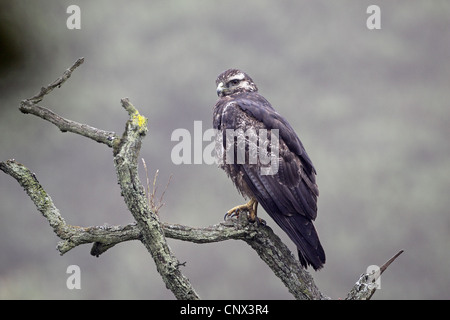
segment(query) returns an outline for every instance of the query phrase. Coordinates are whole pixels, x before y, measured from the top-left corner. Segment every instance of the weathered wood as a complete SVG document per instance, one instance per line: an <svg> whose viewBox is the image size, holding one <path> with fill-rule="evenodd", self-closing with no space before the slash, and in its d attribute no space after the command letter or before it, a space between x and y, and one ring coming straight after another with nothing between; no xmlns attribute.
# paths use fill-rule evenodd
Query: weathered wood
<svg viewBox="0 0 450 320"><path fill-rule="evenodd" d="M42 88L38 94L21 102L20 110L24 113L33 114L56 125L63 132L72 132L104 144L113 149L113 158L118 181L126 204L136 222L123 226L100 226L80 227L67 224L54 204L51 198L37 180L36 175L23 165L14 160L0 162L0 169L18 181L34 203L39 212L47 219L54 232L62 240L56 245L61 255L82 244L92 243L91 255L98 256L117 244L125 241L138 240L142 242L155 261L157 269L166 285L174 294L177 299L200 299L192 285L179 269L180 264L168 245L165 237L197 243L209 243L233 239L245 241L257 252L259 256L281 280L296 299L328 299L316 286L312 277L300 264L298 260L268 226L249 222L246 215L241 213L238 219L231 219L209 227L192 227L175 224L162 223L146 199L145 190L138 178L138 161L142 140L147 132L147 119L139 114L138 110L126 99L122 99L122 107L130 114L122 138L112 132L102 130L61 117L50 110L37 105L48 94L54 89L61 86L71 75L74 70L84 62L82 57L76 61L62 76L49 85ZM347 299L370 299L376 289L373 285L374 279L371 275L363 274L349 294ZM392 258L381 268L383 272L401 252Z"/></svg>

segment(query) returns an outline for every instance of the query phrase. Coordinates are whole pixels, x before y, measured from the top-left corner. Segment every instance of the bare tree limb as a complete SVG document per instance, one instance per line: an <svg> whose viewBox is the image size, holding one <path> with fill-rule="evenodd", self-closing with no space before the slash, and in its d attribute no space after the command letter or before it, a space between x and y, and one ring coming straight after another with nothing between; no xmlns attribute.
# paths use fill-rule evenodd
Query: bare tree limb
<svg viewBox="0 0 450 320"><path fill-rule="evenodd" d="M85 59L81 58L76 61L63 75L51 84L42 88L38 94L21 102L20 110L37 116L52 123L62 131L75 133L105 144L113 149L114 163L119 184L126 204L136 222L123 226L97 226L85 227L73 226L66 223L50 197L39 183L35 175L27 168L14 160L0 162L0 169L17 180L31 198L38 210L48 221L54 232L61 240L56 246L62 255L78 245L92 243L91 255L98 256L117 244L125 241L138 240L142 242L154 259L157 269L166 285L178 299L200 299L187 278L182 274L179 268L180 264L167 244L166 237L197 243L208 243L229 240L241 240L249 244L280 279L296 299L330 299L318 289L309 273L303 269L299 262L270 227L251 223L243 214L237 219L231 219L212 226L197 228L161 222L147 200L145 190L138 177L138 159L142 140L147 132L147 119L139 114L138 110L126 99L121 100L122 107L130 114L122 138L112 132L102 130L66 119L43 107L36 105L50 92L64 83ZM377 288L372 285L376 279L372 275L363 274L348 295L346 299L370 299ZM401 253L401 251L383 266L381 272Z"/></svg>
<svg viewBox="0 0 450 320"><path fill-rule="evenodd" d="M71 120L66 119L62 117L50 110L46 108L40 106L34 105L31 101L27 99L22 101L19 109L26 114L32 114L50 122L55 125L59 128L61 132L70 132L78 134L89 138L100 143L103 143L110 147L113 147L114 142L118 141L119 137L113 132L98 129L88 125L79 123Z"/></svg>
<svg viewBox="0 0 450 320"><path fill-rule="evenodd" d="M38 94L21 102L20 110L25 113L33 114L56 125L63 132L67 131L79 134L105 144L113 148L114 163L118 180L126 205L136 221L142 235L141 241L154 259L157 269L166 285L174 294L177 299L198 299L199 297L187 278L179 270L179 263L169 247L157 215L151 210L146 200L143 187L139 180L137 167L137 158L139 154L142 140L147 131L147 119L139 114L136 108L126 99L122 99L122 106L128 113L130 118L127 122L125 131L120 139L114 133L101 130L60 117L50 110L36 105L49 93L54 89L61 86L71 75L76 68L83 63L84 59L82 58L76 61L63 75L51 84L42 88ZM65 223L54 205L49 205L49 198L41 188L38 194L45 204L43 208L39 205L38 209L44 214L59 237L67 242L60 243L59 248L63 251L71 250L73 243L67 241L68 235L75 227L70 227ZM112 243L94 246L93 253L97 254L110 247ZM98 227L90 230L98 231ZM46 207L52 207L49 212ZM90 233L83 233L84 236ZM32 196L36 194L28 194Z"/></svg>
<svg viewBox="0 0 450 320"><path fill-rule="evenodd" d="M185 241L202 244L231 240L242 240L250 245L270 267L297 299L330 299L319 291L309 273L300 266L297 260L279 238L273 232L269 227L249 223L244 214L238 219L232 219L207 227L193 227L176 224L161 223L165 237ZM52 227L54 231L61 239L57 246L61 255L82 244L94 243L90 254L98 256L118 243L134 240L142 240L142 234L139 227L134 223L123 226L100 226L82 227L68 225L61 216L58 209L54 205L52 200L39 183L34 173L21 164L13 160L0 163L0 169L17 180ZM369 299L377 289L375 282L378 278L373 275L364 273L360 278L345 299ZM380 268L381 274L403 251L403 249Z"/></svg>
<svg viewBox="0 0 450 320"><path fill-rule="evenodd" d="M192 227L176 224L161 223L160 225L165 237L197 243L209 243L230 240L242 240L249 244L269 266L297 299L321 299L326 297L321 294L309 273L302 268L298 261L280 239L269 227L250 223L244 214L238 219L230 219L219 224L207 227ZM35 175L27 168L13 159L0 163L0 169L16 179L33 201L37 208L48 221L56 235L61 239L57 246L58 251L63 254L79 245L93 243L91 255L98 256L118 243L133 240L143 240L143 233L138 225L130 224L123 226L100 226L82 227L69 225L64 220L50 197L38 181ZM174 260L175 265L179 265L178 260ZM158 243L166 241L159 238ZM166 253L162 253L159 257L163 257Z"/></svg>
<svg viewBox="0 0 450 320"><path fill-rule="evenodd" d="M162 277L168 289L170 289L178 299L200 299L189 281L181 272L179 268L180 264L167 244L159 219L156 213L152 212L146 199L144 187L139 180L138 173L138 160L142 139L145 135L147 131L147 119L139 114L136 108L130 103L128 99L122 99L122 105L128 113L130 118L127 122L125 131L119 144L114 147L114 162L118 179L125 202L137 223L142 235L142 242L154 259L158 271Z"/></svg>
<svg viewBox="0 0 450 320"><path fill-rule="evenodd" d="M371 299L371 298L378 288L377 281L381 275L387 268L400 254L405 251L401 250L387 261L384 265L379 268L379 270L375 270L371 273L366 273L362 274L354 286L348 294L346 300L367 300Z"/></svg>
<svg viewBox="0 0 450 320"><path fill-rule="evenodd" d="M105 144L112 148L114 141L118 141L118 136L113 132L101 130L87 125L63 118L52 111L46 108L37 105L35 105L43 100L44 96L48 94L56 88L60 88L63 83L71 76L72 72L84 62L84 58L79 58L71 67L64 72L63 76L59 78L52 83L45 87L42 87L39 93L32 97L21 101L20 111L26 114L32 114L50 122L58 127L63 132L71 132L90 138L95 141Z"/></svg>
<svg viewBox="0 0 450 320"><path fill-rule="evenodd" d="M66 82L66 80L70 78L74 70L80 66L84 61L84 57L80 57L82 58L77 59L73 65L66 70L64 72L62 76L54 81L54 82L50 84L45 87L42 87L39 93L32 97L26 100L34 104L38 103L43 100L44 96L48 94L56 88L60 88L62 84Z"/></svg>
<svg viewBox="0 0 450 320"><path fill-rule="evenodd" d="M132 240L139 240L141 233L134 223L124 226L104 226L84 227L74 226L67 224L54 204L51 198L40 184L35 175L27 168L14 160L9 160L5 162L0 162L0 170L13 177L22 186L33 202L41 214L46 218L56 235L62 240L58 243L57 248L61 255L80 245L90 243L100 243L105 247L111 247L120 242Z"/></svg>

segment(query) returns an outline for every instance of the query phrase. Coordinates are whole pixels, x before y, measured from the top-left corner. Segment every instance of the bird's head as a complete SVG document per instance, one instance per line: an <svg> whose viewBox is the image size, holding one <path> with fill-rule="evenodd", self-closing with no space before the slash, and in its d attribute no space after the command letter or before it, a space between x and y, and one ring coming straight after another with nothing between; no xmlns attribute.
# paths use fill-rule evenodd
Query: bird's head
<svg viewBox="0 0 450 320"><path fill-rule="evenodd" d="M217 91L217 96L222 97L243 92L255 92L259 90L249 75L244 72L237 69L228 69L219 75L216 81Z"/></svg>

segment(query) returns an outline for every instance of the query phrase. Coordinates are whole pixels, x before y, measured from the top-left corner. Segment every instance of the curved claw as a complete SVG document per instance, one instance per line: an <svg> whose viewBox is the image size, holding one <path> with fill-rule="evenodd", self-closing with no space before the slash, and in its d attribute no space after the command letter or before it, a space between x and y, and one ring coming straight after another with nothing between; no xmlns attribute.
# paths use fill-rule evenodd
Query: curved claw
<svg viewBox="0 0 450 320"><path fill-rule="evenodd" d="M259 227L261 224L262 226L266 226L267 225L265 220L257 217L255 221Z"/></svg>
<svg viewBox="0 0 450 320"><path fill-rule="evenodd" d="M246 211L248 212L247 216L249 221L253 223L257 222L258 225L263 224L261 225L266 225L266 223L264 220L257 217L257 209L258 203L255 199L251 199L247 204L237 206L231 209L225 214L224 219L225 220L229 217L239 217L240 212L242 211Z"/></svg>
<svg viewBox="0 0 450 320"><path fill-rule="evenodd" d="M239 211L242 209L238 208L234 208L230 210L224 215L224 220L227 220L227 218L238 217L239 217Z"/></svg>

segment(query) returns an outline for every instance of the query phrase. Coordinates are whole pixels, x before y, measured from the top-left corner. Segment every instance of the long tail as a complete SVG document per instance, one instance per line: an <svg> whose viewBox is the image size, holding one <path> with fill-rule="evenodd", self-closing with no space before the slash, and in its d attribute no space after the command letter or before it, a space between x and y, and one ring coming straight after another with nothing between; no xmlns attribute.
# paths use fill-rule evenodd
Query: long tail
<svg viewBox="0 0 450 320"><path fill-rule="evenodd" d="M324 250L321 244L316 230L312 222L312 221L300 214L296 214L291 216L287 216L282 214L272 214L268 213L275 221L288 235L292 241L296 244L298 252L299 259L303 267L307 268L309 264L315 270L321 269L325 263L326 259Z"/></svg>

